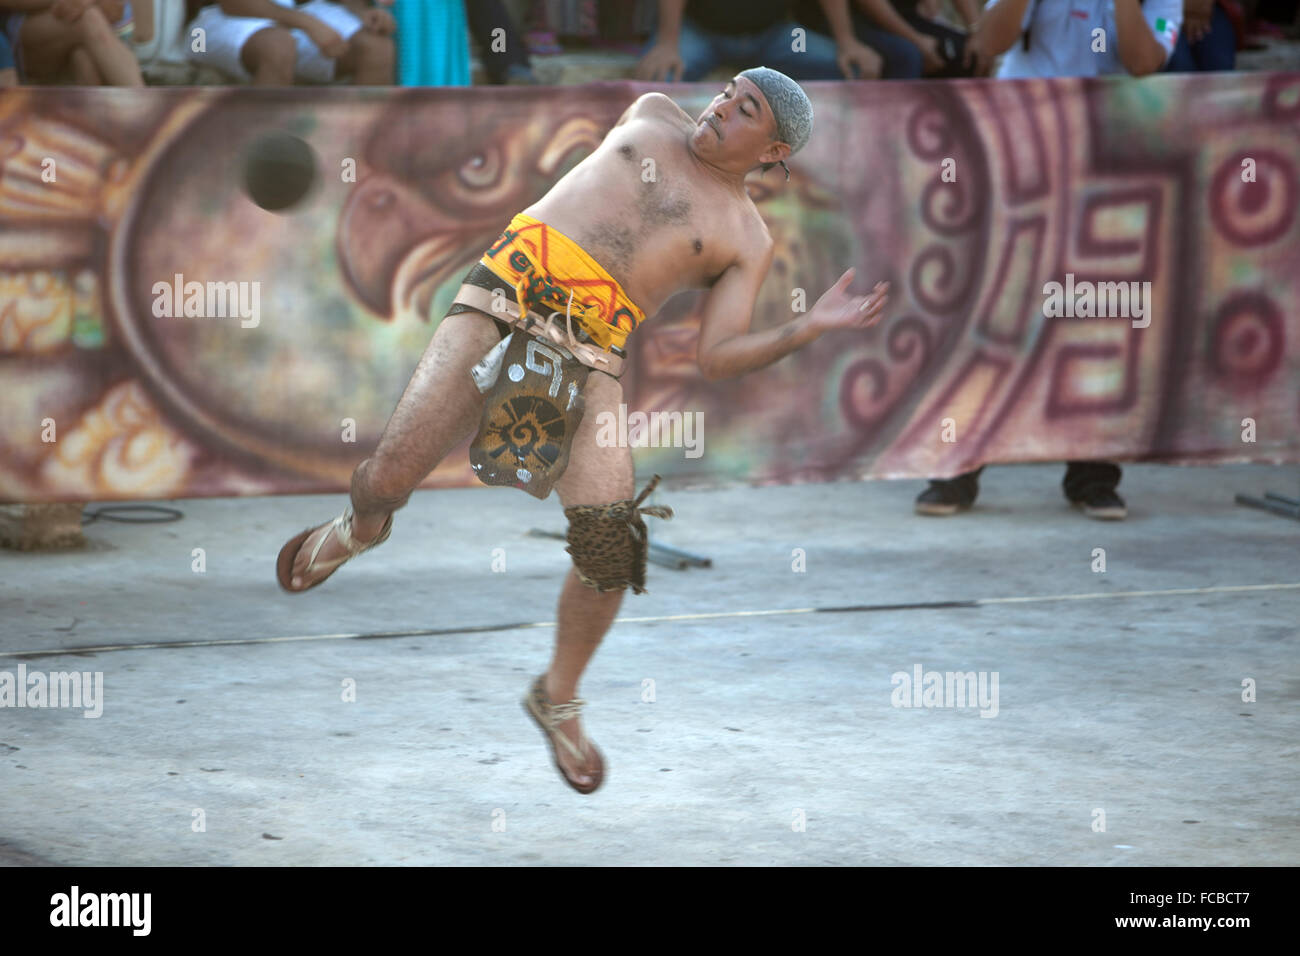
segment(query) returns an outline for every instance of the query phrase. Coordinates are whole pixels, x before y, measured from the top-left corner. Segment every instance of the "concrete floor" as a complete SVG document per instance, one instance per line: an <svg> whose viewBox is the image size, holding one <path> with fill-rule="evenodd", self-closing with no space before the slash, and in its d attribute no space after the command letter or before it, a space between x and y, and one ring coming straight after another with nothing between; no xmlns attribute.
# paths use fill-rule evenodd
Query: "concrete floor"
<svg viewBox="0 0 1300 956"><path fill-rule="evenodd" d="M978 507L951 520L914 517L910 505L922 482L659 491L678 518L649 524L661 541L711 555L712 569L650 569L650 593L624 601L624 617L727 616L617 623L584 680L587 729L607 757L607 783L589 798L565 788L518 700L548 660L549 627L354 640L341 635L550 621L567 558L560 542L520 535L530 527L563 530L559 504L503 489L417 493L386 545L348 565L316 592L287 597L274 584L273 557L289 535L342 509L342 496L179 501L183 522L140 526L95 522L84 553L0 556L0 671L102 670L105 702L99 720L67 708L0 710L0 861L15 864L599 864L1294 865L1300 862L1300 588L1122 596L1122 592L1300 583L1300 523L1233 505L1234 491L1298 493L1296 468L1130 466L1124 476L1129 520L1100 524L1070 510L1059 493L1061 466L1006 466L986 470ZM998 672L998 715L984 720L976 708L895 708L893 673L923 670ZM1091 593L1102 598L744 617L733 612ZM75 647L234 640L264 642L65 653ZM1245 678L1256 681L1258 702L1241 701ZM204 548L206 572L192 571L192 548ZM806 572L791 571L794 548L805 550ZM1094 548L1105 548L1106 572L1093 572ZM492 572L493 548L504 549L506 571ZM342 701L344 681L355 681L356 703Z"/></svg>

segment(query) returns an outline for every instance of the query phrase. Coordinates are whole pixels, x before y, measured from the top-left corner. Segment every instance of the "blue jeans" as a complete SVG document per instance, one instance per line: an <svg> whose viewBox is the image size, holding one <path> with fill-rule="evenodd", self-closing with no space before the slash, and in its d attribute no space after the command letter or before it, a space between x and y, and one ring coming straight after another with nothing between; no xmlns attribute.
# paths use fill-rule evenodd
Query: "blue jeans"
<svg viewBox="0 0 1300 956"><path fill-rule="evenodd" d="M794 39L792 32L799 25L792 21L775 24L760 33L736 36L709 32L697 26L688 17L683 17L679 39L679 54L683 62L682 80L686 82L698 81L720 64L734 65L738 71L762 65L777 70L796 80L828 80L845 79L837 63L837 49L833 39L810 30L805 31L803 52L793 51ZM657 38L652 36L645 51L653 47Z"/></svg>
<svg viewBox="0 0 1300 956"><path fill-rule="evenodd" d="M1231 21L1226 12L1216 4L1212 15L1210 32L1195 44L1189 44L1184 30L1180 31L1174 51L1164 71L1170 72L1230 71L1235 69L1235 50L1236 38Z"/></svg>
<svg viewBox="0 0 1300 956"><path fill-rule="evenodd" d="M923 75L924 62L920 49L904 37L855 22L855 34L858 40L882 57L882 79L917 79Z"/></svg>

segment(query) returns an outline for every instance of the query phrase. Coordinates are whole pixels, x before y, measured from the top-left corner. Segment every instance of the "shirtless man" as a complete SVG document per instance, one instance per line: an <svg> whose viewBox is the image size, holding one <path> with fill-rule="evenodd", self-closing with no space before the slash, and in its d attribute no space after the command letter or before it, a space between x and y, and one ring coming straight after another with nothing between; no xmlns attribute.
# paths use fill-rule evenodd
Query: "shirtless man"
<svg viewBox="0 0 1300 956"><path fill-rule="evenodd" d="M801 88L783 74L760 67L736 75L695 120L662 93L644 94L629 107L598 148L517 219L483 259L494 275L472 269L462 293L473 283L523 295L511 267L535 271L524 243L530 229L551 229L549 249L562 240L591 255L590 268L611 279L623 309L604 312L605 355L614 355L642 311L651 316L675 293L708 288L697 352L700 369L709 380L731 378L768 365L830 331L870 328L883 314L889 286L880 282L867 297L848 294L852 268L806 312L775 328L750 333L753 309L773 255L773 241L744 185L747 173L779 164L806 143L812 129L812 108ZM603 780L604 760L582 733L576 689L581 675L616 615L628 583L640 592L644 577L644 524L637 516L632 451L596 442L600 412L616 412L624 394L617 377L593 369L584 385L585 412L574 434L567 468L555 485L570 522L569 549L574 561L559 598L555 650L547 673L537 679L525 704L549 738L557 767L572 788L590 794ZM350 513L292 539L282 550L277 572L284 589L299 592L320 583L342 562L387 538L393 513L441 459L472 433L486 402L470 371L510 331L495 305L482 311L455 305L437 329L373 454L353 472ZM611 569L609 538L593 545L585 536L595 522L604 521L612 507L616 519L597 527L628 535L632 552L640 541L639 566ZM643 159L654 159L654 176L643 177Z"/></svg>

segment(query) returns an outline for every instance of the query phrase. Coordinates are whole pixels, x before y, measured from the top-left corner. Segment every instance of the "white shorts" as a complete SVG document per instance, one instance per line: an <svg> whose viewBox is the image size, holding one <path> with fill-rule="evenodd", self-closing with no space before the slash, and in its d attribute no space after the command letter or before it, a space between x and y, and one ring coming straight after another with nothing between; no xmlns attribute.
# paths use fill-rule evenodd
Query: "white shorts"
<svg viewBox="0 0 1300 956"><path fill-rule="evenodd" d="M279 26L271 19L229 16L218 5L213 4L202 9L186 29L189 60L216 69L244 82L252 78L241 60L242 48L252 36L265 28ZM327 83L334 79L336 65L334 59L326 57L303 31L295 28L291 31L296 43L295 81ZM362 22L353 12L340 4L324 0L312 0L296 9L321 21L334 30L347 42L362 28ZM205 51L194 52L194 29L203 29ZM294 7L292 0L273 0L280 6Z"/></svg>

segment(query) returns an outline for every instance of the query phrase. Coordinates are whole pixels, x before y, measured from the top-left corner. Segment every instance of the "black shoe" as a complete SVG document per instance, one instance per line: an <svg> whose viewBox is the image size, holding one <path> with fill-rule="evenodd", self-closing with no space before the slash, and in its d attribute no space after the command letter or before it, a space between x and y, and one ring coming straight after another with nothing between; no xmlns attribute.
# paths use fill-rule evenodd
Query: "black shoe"
<svg viewBox="0 0 1300 956"><path fill-rule="evenodd" d="M975 474L962 475L952 480L931 480L928 488L918 496L915 502L915 510L918 514L934 516L949 516L972 506L978 493L978 483Z"/></svg>
<svg viewBox="0 0 1300 956"><path fill-rule="evenodd" d="M1071 502L1077 507L1081 507L1088 517L1100 520L1123 520L1127 515L1126 504L1113 488L1099 488L1092 490L1082 499Z"/></svg>

